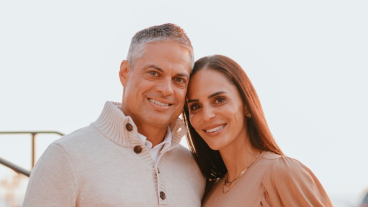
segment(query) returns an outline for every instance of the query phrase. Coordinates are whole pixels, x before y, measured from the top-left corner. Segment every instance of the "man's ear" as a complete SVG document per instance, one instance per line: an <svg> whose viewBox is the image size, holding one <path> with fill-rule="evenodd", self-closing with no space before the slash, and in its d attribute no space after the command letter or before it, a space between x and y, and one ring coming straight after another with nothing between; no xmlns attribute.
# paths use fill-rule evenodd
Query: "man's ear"
<svg viewBox="0 0 368 207"><path fill-rule="evenodd" d="M127 62L129 61L123 60L121 63L120 67L119 76L121 83L124 86L126 86L128 80L130 68L130 64Z"/></svg>

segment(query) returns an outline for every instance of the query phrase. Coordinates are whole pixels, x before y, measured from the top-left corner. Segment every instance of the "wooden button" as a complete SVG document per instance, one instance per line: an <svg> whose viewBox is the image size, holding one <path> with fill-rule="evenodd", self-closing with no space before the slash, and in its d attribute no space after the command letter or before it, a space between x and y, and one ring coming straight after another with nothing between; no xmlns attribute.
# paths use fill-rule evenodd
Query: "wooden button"
<svg viewBox="0 0 368 207"><path fill-rule="evenodd" d="M133 130L133 126L129 123L126 124L126 128L128 131L132 131Z"/></svg>
<svg viewBox="0 0 368 207"><path fill-rule="evenodd" d="M158 167L157 170L159 174L160 172L159 168Z"/></svg>
<svg viewBox="0 0 368 207"><path fill-rule="evenodd" d="M142 149L142 147L138 145L139 146L135 146L134 148L134 152L137 154L141 153Z"/></svg>
<svg viewBox="0 0 368 207"><path fill-rule="evenodd" d="M166 196L164 192L162 190L160 193L160 198L163 200L165 200Z"/></svg>

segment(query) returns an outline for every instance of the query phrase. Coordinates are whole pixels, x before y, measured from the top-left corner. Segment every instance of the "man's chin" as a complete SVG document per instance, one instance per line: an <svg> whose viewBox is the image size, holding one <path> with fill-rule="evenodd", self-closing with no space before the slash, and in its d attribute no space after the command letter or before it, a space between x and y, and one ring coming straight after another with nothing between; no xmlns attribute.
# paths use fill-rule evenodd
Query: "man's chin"
<svg viewBox="0 0 368 207"><path fill-rule="evenodd" d="M143 111L143 109L140 115L141 116L141 120L145 122L141 124L147 124L158 127L166 127L174 121L179 118L180 112L175 114L177 114L175 117L174 113L172 111L168 111L165 113L160 112L156 111L148 111L150 110Z"/></svg>
<svg viewBox="0 0 368 207"><path fill-rule="evenodd" d="M171 123L171 119L160 116L149 116L151 117L146 117L145 121L147 125L148 124L154 126L156 126L160 128L162 127L166 127Z"/></svg>

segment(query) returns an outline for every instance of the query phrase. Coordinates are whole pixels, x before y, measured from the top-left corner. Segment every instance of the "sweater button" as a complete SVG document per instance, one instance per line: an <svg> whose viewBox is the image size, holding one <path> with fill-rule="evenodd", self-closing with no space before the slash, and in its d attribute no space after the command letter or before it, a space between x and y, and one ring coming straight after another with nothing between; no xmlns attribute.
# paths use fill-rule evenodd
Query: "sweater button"
<svg viewBox="0 0 368 207"><path fill-rule="evenodd" d="M128 131L132 131L133 130L133 126L129 123L126 124L126 128Z"/></svg>
<svg viewBox="0 0 368 207"><path fill-rule="evenodd" d="M164 192L162 190L160 193L160 198L163 200L165 200L166 196Z"/></svg>
<svg viewBox="0 0 368 207"><path fill-rule="evenodd" d="M142 147L138 145L139 146L135 146L134 148L134 152L137 154L141 153L142 149Z"/></svg>

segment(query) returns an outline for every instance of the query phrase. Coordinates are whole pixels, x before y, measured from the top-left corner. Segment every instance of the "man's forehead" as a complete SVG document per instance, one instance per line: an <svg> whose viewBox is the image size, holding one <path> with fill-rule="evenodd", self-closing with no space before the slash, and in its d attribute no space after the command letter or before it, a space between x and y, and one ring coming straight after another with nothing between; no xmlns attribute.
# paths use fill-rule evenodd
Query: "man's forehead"
<svg viewBox="0 0 368 207"><path fill-rule="evenodd" d="M164 70L167 68L171 68L179 70L185 69L186 73L190 74L191 70L191 56L190 52L187 48L183 46L178 43L172 41L170 42L158 42L146 43L145 47L141 48L140 57L136 61L141 63L138 65L145 67L145 68L149 67Z"/></svg>
<svg viewBox="0 0 368 207"><path fill-rule="evenodd" d="M173 50L179 51L188 55L189 59L190 62L191 60L191 50L180 43L173 40L166 40L168 41L164 41L150 42L143 45L142 44L141 50L141 54L143 55L147 52L147 48L149 50L149 48L155 48L152 50L150 50L150 52L156 52L163 48L165 48L169 47ZM172 54L172 51L171 52Z"/></svg>

